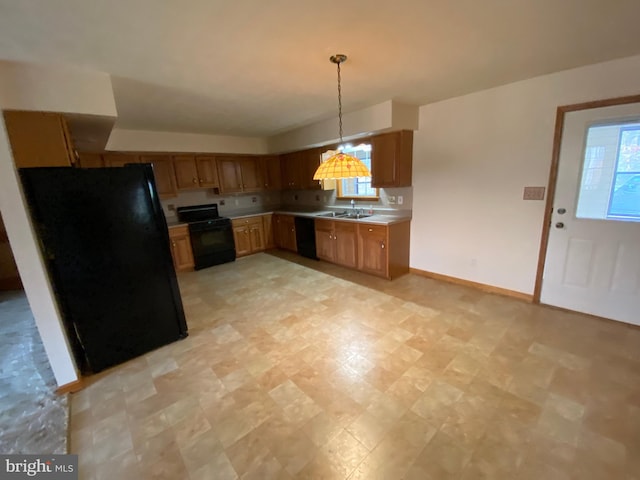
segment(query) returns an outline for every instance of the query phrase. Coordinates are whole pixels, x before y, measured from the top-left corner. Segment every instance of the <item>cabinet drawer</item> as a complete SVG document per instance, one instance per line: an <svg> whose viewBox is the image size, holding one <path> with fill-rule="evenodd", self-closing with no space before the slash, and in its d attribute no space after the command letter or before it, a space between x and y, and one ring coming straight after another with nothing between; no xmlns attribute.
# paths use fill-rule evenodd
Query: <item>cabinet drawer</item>
<svg viewBox="0 0 640 480"><path fill-rule="evenodd" d="M359 228L361 233L367 234L371 234L379 236L386 236L388 227L384 225L366 224L359 224Z"/></svg>

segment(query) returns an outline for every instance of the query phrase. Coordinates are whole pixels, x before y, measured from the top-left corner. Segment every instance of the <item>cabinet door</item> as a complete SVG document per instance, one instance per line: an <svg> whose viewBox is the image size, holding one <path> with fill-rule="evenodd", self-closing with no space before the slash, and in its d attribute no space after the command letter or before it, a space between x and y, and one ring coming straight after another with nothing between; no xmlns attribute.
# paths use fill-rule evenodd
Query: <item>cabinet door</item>
<svg viewBox="0 0 640 480"><path fill-rule="evenodd" d="M276 245L281 248L293 251L297 251L296 237L294 217L289 215L277 215L274 220L276 223L275 229L276 237Z"/></svg>
<svg viewBox="0 0 640 480"><path fill-rule="evenodd" d="M263 228L265 243L265 249L270 249L275 247L275 241L273 223L273 214L262 215Z"/></svg>
<svg viewBox="0 0 640 480"><path fill-rule="evenodd" d="M161 155L148 156L141 156L140 159L142 163L151 163L153 168L156 186L160 198L163 199L177 196L177 192L174 168L171 156Z"/></svg>
<svg viewBox="0 0 640 480"><path fill-rule="evenodd" d="M315 148L313 149L302 151L301 177L302 188L307 189L321 189L321 182L312 179L315 173L320 164L321 158L321 148Z"/></svg>
<svg viewBox="0 0 640 480"><path fill-rule="evenodd" d="M5 125L12 151L16 168L63 166L71 166L74 162L75 158L69 138L65 133L66 125L64 118L59 114L47 112L13 111L4 111Z"/></svg>
<svg viewBox="0 0 640 480"><path fill-rule="evenodd" d="M293 152L281 156L282 176L282 188L290 190L301 189L301 174L300 176L302 157L301 152Z"/></svg>
<svg viewBox="0 0 640 480"><path fill-rule="evenodd" d="M384 187L400 187L411 186L412 164L413 131L399 131L375 136L371 138L371 144L372 148L371 153L372 186L377 188Z"/></svg>
<svg viewBox="0 0 640 480"><path fill-rule="evenodd" d="M255 217L250 220L248 226L251 252L253 253L265 250L265 237L263 225L261 217Z"/></svg>
<svg viewBox="0 0 640 480"><path fill-rule="evenodd" d="M214 156L196 156L196 169L200 187L207 188L218 188L219 186L218 172L217 171L216 160Z"/></svg>
<svg viewBox="0 0 640 480"><path fill-rule="evenodd" d="M358 263L357 254L357 224L351 223L336 221L334 227L335 259L335 263L352 268L356 268Z"/></svg>
<svg viewBox="0 0 640 480"><path fill-rule="evenodd" d="M280 190L282 183L282 172L280 158L279 156L263 156L258 159L261 180L261 184L264 190Z"/></svg>
<svg viewBox="0 0 640 480"><path fill-rule="evenodd" d="M241 171L238 163L235 157L217 157L217 166L221 193L233 193L242 191L242 182Z"/></svg>
<svg viewBox="0 0 640 480"><path fill-rule="evenodd" d="M189 234L187 226L180 226L169 229L169 234L171 245L171 251L176 271L186 271L193 270L195 265L193 255Z"/></svg>
<svg viewBox="0 0 640 480"><path fill-rule="evenodd" d="M101 155L93 153L79 153L78 160L78 166L82 168L99 168L105 166Z"/></svg>
<svg viewBox="0 0 640 480"><path fill-rule="evenodd" d="M335 262L335 255L334 226L334 222L329 220L315 219L316 254L318 258L331 262Z"/></svg>
<svg viewBox="0 0 640 480"><path fill-rule="evenodd" d="M262 187L261 176L259 170L259 164L256 157L241 157L237 160L239 167L242 186L242 191L249 192L259 191L263 189Z"/></svg>
<svg viewBox="0 0 640 480"><path fill-rule="evenodd" d="M363 271L385 277L388 277L388 260L387 237L387 226L365 224L358 224L358 268Z"/></svg>
<svg viewBox="0 0 640 480"><path fill-rule="evenodd" d="M251 245L249 235L249 229L247 225L243 223L239 223L234 220L233 232L236 252L236 256L239 257L251 254Z"/></svg>
<svg viewBox="0 0 640 480"><path fill-rule="evenodd" d="M198 178L198 173L194 156L174 156L173 159L177 189L182 190L195 189L200 188Z"/></svg>

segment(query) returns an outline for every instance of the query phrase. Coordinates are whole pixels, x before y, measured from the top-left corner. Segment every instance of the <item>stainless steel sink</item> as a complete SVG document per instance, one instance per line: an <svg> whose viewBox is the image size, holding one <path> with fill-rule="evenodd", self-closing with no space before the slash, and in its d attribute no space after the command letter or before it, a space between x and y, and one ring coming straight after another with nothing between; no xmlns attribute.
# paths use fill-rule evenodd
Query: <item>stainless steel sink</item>
<svg viewBox="0 0 640 480"><path fill-rule="evenodd" d="M372 216L369 214L360 213L346 212L331 212L317 215L318 217L337 218L359 219L366 218Z"/></svg>

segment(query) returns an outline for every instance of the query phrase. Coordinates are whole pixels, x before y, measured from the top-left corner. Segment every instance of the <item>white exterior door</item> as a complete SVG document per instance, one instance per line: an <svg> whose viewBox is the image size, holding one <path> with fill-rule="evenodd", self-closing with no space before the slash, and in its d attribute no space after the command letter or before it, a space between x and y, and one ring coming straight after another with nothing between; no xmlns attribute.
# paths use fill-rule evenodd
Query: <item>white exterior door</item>
<svg viewBox="0 0 640 480"><path fill-rule="evenodd" d="M640 103L570 112L566 114L560 151L557 180L545 263L540 301L547 304L634 324L640 325Z"/></svg>

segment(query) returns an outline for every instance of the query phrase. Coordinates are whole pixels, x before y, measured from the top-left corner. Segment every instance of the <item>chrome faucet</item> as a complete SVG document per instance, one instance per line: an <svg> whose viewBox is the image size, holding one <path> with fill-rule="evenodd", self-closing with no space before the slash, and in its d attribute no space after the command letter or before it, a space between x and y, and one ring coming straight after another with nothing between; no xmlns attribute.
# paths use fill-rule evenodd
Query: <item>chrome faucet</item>
<svg viewBox="0 0 640 480"><path fill-rule="evenodd" d="M350 202L352 210L355 214L355 200L353 199L352 198Z"/></svg>

